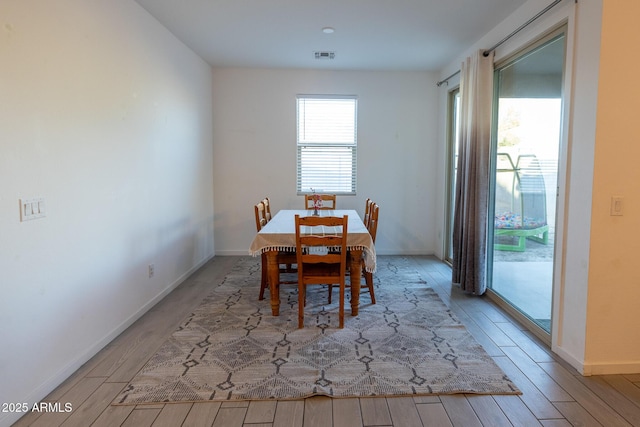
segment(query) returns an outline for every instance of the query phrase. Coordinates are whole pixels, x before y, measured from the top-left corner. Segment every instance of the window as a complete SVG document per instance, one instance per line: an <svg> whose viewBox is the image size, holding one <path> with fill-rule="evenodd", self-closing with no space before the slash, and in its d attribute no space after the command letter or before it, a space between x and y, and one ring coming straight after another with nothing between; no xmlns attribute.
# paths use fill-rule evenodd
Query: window
<svg viewBox="0 0 640 427"><path fill-rule="evenodd" d="M297 99L297 190L298 194L310 193L312 190L319 193L346 194L356 194L357 104L357 98L353 96L333 96L299 95Z"/></svg>

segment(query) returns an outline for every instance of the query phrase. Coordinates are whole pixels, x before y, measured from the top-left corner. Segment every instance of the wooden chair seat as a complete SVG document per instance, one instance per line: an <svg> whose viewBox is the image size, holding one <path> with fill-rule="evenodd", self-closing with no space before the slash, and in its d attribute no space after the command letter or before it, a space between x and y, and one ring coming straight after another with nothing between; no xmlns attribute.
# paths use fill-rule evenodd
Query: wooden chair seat
<svg viewBox="0 0 640 427"><path fill-rule="evenodd" d="M309 264L305 266L304 274L306 277L307 282L317 280L321 280L323 284L326 282L327 277L331 277L339 275L340 270L340 264L324 264Z"/></svg>

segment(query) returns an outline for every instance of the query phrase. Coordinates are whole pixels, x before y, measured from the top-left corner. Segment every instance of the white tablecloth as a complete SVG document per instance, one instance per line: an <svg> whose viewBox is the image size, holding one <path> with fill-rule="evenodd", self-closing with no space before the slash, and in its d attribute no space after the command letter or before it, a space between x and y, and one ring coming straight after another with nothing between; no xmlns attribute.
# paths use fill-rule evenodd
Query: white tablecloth
<svg viewBox="0 0 640 427"><path fill-rule="evenodd" d="M249 251L251 255L256 256L268 251L288 251L295 252L296 248L295 233L295 215L306 216L312 215L313 210L280 210L255 237ZM365 270L369 272L375 272L376 264L376 257L375 248L371 236L355 210L319 210L320 216L336 216L341 217L348 214L347 248L351 250L363 250ZM333 230L327 230L327 234L334 234Z"/></svg>

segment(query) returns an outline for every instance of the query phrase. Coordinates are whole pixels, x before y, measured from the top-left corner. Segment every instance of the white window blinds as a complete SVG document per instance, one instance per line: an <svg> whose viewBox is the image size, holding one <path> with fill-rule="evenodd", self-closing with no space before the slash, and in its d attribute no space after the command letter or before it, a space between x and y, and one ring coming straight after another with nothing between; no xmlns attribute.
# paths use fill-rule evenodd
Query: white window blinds
<svg viewBox="0 0 640 427"><path fill-rule="evenodd" d="M357 100L356 96L330 96L298 95L297 100L297 190L299 194L309 193L313 190L319 193L346 194L356 194Z"/></svg>

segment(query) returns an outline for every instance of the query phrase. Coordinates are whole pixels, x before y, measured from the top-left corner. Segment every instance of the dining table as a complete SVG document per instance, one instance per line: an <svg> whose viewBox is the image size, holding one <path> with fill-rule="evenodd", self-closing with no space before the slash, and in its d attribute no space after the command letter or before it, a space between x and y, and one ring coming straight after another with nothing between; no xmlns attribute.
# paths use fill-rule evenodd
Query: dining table
<svg viewBox="0 0 640 427"><path fill-rule="evenodd" d="M268 283L270 291L270 303L273 316L279 316L280 298L279 291L280 269L278 258L278 252L296 252L295 214L303 217L314 215L314 210L280 210L255 236L251 244L249 252L253 257L266 253ZM317 211L320 216L348 216L347 235L347 245L349 265L349 281L351 289L351 298L350 303L352 316L358 316L359 301L363 267L367 272L375 272L376 266L376 255L374 243L365 225L355 210L340 210L322 209Z"/></svg>

